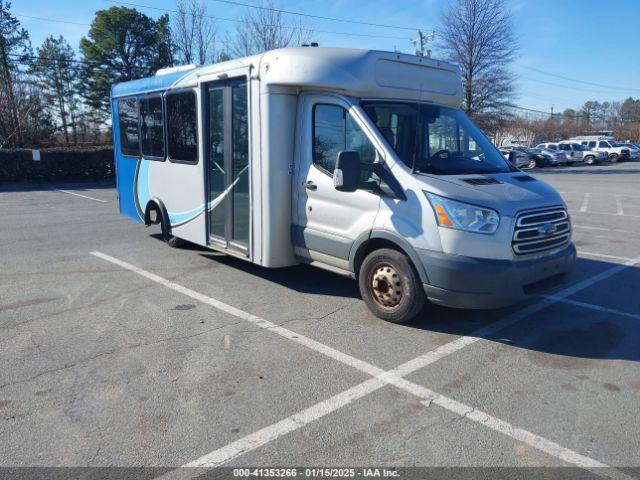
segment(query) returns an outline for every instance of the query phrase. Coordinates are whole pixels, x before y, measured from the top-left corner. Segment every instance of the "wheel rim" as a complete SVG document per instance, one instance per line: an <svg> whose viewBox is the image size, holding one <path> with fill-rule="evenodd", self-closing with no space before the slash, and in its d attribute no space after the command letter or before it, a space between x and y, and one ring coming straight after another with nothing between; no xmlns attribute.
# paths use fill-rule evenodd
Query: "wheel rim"
<svg viewBox="0 0 640 480"><path fill-rule="evenodd" d="M536 167L536 162L535 160L531 160L529 164L529 168L532 169Z"/></svg>
<svg viewBox="0 0 640 480"><path fill-rule="evenodd" d="M369 283L374 299L378 305L387 310L391 310L397 307L400 303L402 299L403 283L400 276L394 267L388 264L382 264L373 270Z"/></svg>

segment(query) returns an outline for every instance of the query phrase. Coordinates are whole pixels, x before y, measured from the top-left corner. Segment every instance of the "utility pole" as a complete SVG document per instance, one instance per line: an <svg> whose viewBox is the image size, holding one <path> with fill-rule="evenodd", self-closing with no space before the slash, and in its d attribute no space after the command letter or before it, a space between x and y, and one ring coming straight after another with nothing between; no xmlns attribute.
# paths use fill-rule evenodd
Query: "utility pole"
<svg viewBox="0 0 640 480"><path fill-rule="evenodd" d="M421 29L418 32L418 37L411 40L415 47L416 48L415 53L416 56L427 57L431 57L431 50L426 48L427 44L427 40L433 41L435 35L435 31L429 34L424 34Z"/></svg>

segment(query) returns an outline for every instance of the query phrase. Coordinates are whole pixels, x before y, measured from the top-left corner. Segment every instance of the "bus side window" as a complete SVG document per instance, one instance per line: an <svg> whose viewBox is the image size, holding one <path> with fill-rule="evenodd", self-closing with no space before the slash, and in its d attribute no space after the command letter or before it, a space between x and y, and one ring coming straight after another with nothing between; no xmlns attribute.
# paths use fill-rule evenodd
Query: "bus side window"
<svg viewBox="0 0 640 480"><path fill-rule="evenodd" d="M166 94L167 143L168 149L168 156L170 161L180 163L189 163L196 164L198 160L197 108L196 93L192 90Z"/></svg>
<svg viewBox="0 0 640 480"><path fill-rule="evenodd" d="M120 137L120 146L122 154L126 156L130 156L139 157L140 153L139 136L138 104L136 98L118 99L118 125Z"/></svg>
<svg viewBox="0 0 640 480"><path fill-rule="evenodd" d="M141 136L141 152L143 157L150 159L159 160L163 161L165 156L164 129L164 124L162 103L162 99L159 95L157 96L142 98L140 101L140 120L141 126L140 130Z"/></svg>

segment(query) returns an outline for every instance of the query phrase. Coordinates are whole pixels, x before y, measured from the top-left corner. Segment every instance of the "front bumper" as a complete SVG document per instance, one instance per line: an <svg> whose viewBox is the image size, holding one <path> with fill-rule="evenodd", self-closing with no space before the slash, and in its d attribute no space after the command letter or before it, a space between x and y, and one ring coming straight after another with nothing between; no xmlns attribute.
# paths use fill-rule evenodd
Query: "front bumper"
<svg viewBox="0 0 640 480"><path fill-rule="evenodd" d="M425 250L418 250L428 278L429 283L423 285L428 298L433 303L449 307L471 309L489 309L505 307L520 302L528 297L560 282L573 267L576 257L575 245L571 244L561 251L543 258L524 260L494 260L451 255Z"/></svg>

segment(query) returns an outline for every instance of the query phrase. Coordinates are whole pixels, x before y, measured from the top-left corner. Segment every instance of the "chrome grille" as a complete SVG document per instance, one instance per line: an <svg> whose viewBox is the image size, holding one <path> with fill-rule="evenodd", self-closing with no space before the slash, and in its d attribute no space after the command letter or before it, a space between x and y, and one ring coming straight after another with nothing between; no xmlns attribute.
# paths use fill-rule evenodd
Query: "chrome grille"
<svg viewBox="0 0 640 480"><path fill-rule="evenodd" d="M541 252L563 246L569 243L571 236L571 227L569 217L567 211L561 207L550 208L519 213L516 218L516 223L513 236L512 245L514 251L517 255L521 255Z"/></svg>

